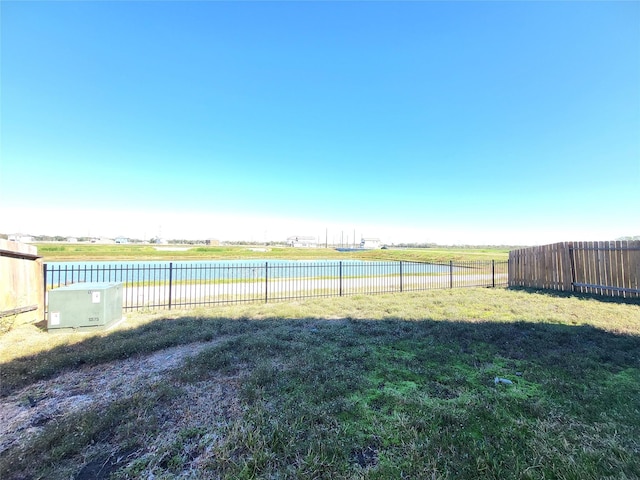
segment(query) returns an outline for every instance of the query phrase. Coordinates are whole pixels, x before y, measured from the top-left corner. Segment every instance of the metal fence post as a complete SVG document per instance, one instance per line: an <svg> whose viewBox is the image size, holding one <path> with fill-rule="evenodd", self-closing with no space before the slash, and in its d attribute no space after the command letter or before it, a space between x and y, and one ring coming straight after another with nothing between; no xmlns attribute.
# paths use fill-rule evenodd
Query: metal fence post
<svg viewBox="0 0 640 480"><path fill-rule="evenodd" d="M400 279L400 292L403 292L403 262L401 261L399 261Z"/></svg>
<svg viewBox="0 0 640 480"><path fill-rule="evenodd" d="M451 259L449 263L450 269L450 288L453 288L453 262Z"/></svg>
<svg viewBox="0 0 640 480"><path fill-rule="evenodd" d="M268 262L265 262L265 303L268 303Z"/></svg>
<svg viewBox="0 0 640 480"><path fill-rule="evenodd" d="M45 317L45 321L47 318L47 286L47 264L43 262L43 279L44 285L43 294L44 298L43 299L43 313Z"/></svg>
<svg viewBox="0 0 640 480"><path fill-rule="evenodd" d="M495 288L495 260L492 259L492 265L491 263L492 269L492 288Z"/></svg>
<svg viewBox="0 0 640 480"><path fill-rule="evenodd" d="M342 261L340 261L339 264L339 296L342 296Z"/></svg>
<svg viewBox="0 0 640 480"><path fill-rule="evenodd" d="M169 310L171 310L172 302L172 268L173 262L169 262L169 293L168 306Z"/></svg>

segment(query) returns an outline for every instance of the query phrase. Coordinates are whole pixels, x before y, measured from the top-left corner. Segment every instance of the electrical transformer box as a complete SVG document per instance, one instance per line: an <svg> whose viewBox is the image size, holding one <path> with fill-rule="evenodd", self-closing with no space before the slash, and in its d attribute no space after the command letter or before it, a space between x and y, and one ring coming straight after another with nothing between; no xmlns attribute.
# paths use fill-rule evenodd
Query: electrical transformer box
<svg viewBox="0 0 640 480"><path fill-rule="evenodd" d="M48 292L48 305L47 326L49 330L73 328L83 330L106 329L122 319L122 283L78 283L54 289Z"/></svg>

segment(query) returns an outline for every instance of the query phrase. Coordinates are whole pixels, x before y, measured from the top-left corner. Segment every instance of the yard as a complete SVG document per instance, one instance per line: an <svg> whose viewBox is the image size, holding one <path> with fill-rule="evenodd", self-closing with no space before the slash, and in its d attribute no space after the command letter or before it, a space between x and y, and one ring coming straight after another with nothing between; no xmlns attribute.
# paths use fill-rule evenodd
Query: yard
<svg viewBox="0 0 640 480"><path fill-rule="evenodd" d="M472 288L372 296L360 296L131 315L125 322L109 332L49 334L34 325L20 325L0 337L0 476L4 479L39 478L281 478L382 479L391 478L520 479L565 478L588 479L640 477L640 304L522 290Z"/></svg>

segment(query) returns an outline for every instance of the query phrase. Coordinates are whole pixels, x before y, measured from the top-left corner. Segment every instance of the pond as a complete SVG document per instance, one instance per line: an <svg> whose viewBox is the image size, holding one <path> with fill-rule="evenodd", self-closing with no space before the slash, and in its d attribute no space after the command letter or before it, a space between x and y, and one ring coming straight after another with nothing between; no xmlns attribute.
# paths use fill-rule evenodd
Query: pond
<svg viewBox="0 0 640 480"><path fill-rule="evenodd" d="M103 261L83 262L46 262L45 267L45 279L48 287L80 282L120 282L124 283L182 281L252 281L268 279L302 278L375 277L394 275L437 274L456 272L461 267L451 265L401 261L323 260L247 260L197 261L174 262L160 261L123 261L107 262Z"/></svg>

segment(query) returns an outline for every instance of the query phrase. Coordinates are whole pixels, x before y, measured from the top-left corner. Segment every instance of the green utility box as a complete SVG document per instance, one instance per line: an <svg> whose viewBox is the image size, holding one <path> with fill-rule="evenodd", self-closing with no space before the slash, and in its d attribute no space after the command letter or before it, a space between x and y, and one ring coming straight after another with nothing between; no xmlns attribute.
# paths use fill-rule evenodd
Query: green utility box
<svg viewBox="0 0 640 480"><path fill-rule="evenodd" d="M122 319L122 283L77 283L48 291L48 305L47 324L48 330L65 329L91 330L106 329Z"/></svg>

